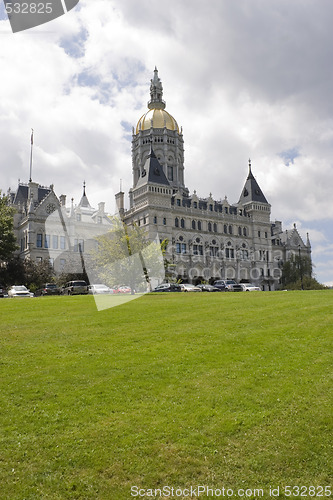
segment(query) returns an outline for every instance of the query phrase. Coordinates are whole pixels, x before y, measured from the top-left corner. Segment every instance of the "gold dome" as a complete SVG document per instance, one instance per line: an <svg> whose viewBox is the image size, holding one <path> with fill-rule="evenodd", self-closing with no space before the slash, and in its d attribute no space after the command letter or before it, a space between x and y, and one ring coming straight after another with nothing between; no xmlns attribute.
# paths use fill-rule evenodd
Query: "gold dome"
<svg viewBox="0 0 333 500"><path fill-rule="evenodd" d="M173 131L175 130L179 132L178 125L176 121L165 109L161 109L153 108L144 114L139 120L136 129L136 134L141 130L149 130L151 127L156 128L162 128L166 127L168 129Z"/></svg>

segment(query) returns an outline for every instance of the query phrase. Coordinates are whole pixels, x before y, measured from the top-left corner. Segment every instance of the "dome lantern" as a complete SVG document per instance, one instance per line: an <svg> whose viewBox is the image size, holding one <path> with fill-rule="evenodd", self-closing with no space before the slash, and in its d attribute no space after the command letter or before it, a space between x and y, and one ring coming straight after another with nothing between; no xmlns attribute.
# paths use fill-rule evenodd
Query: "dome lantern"
<svg viewBox="0 0 333 500"><path fill-rule="evenodd" d="M148 110L139 120L136 127L136 135L141 131L152 129L161 129L165 128L172 131L177 131L179 134L179 128L177 123L173 116L165 110L166 104L162 98L163 96L163 88L162 83L159 77L157 68L155 67L153 79L151 79L150 92L151 99L148 103Z"/></svg>
<svg viewBox="0 0 333 500"><path fill-rule="evenodd" d="M163 96L163 88L162 83L159 77L158 76L158 71L155 65L154 76L152 80L151 78L150 93L151 99L148 103L148 108L151 109L165 109L166 104L165 103L162 98Z"/></svg>

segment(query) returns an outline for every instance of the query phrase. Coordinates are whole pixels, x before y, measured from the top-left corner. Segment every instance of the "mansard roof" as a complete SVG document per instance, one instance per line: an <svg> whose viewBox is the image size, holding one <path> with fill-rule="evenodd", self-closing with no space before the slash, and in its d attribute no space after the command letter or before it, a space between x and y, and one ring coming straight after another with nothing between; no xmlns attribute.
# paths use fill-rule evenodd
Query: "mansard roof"
<svg viewBox="0 0 333 500"><path fill-rule="evenodd" d="M167 186L170 186L170 184L164 173L163 169L152 148L146 161L138 181L136 187L140 187L149 183L160 184Z"/></svg>
<svg viewBox="0 0 333 500"><path fill-rule="evenodd" d="M258 202L268 204L268 202L260 188L257 182L252 173L251 167L251 163L249 163L249 173L238 203L243 204L243 205L250 202Z"/></svg>
<svg viewBox="0 0 333 500"><path fill-rule="evenodd" d="M23 204L24 203L28 201L28 197L29 187L27 184L19 184L13 200L13 204L16 205L19 203ZM40 186L39 184L38 189L38 197L36 201L36 202L40 203L51 191L51 189L46 187Z"/></svg>

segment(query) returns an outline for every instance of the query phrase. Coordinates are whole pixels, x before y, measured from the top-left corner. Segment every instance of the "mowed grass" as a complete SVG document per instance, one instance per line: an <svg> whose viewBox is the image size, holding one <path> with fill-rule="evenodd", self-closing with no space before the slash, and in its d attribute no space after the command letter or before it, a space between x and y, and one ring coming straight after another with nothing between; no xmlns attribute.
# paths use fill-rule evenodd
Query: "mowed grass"
<svg viewBox="0 0 333 500"><path fill-rule="evenodd" d="M118 307L97 313L93 297L48 297L22 300L6 299L0 301L1 383L0 499L131 499L131 486L147 489L208 485L212 488L263 488L267 499L269 487L289 485L330 485L332 480L332 361L333 291L294 292L187 294L150 294Z"/></svg>

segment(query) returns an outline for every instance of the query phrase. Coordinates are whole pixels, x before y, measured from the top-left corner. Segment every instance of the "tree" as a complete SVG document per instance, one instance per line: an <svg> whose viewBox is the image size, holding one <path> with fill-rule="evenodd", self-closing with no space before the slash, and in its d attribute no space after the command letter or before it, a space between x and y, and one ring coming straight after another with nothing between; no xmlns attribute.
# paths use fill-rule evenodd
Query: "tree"
<svg viewBox="0 0 333 500"><path fill-rule="evenodd" d="M136 225L128 227L118 218L113 218L113 229L104 235L97 238L98 244L98 249L92 254L92 262L85 266L91 282L98 280L109 286L128 285L134 290L145 291L150 284L151 277L155 277L160 280L164 278L165 274L163 257L160 243L156 244L149 241L144 230Z"/></svg>
<svg viewBox="0 0 333 500"><path fill-rule="evenodd" d="M282 269L282 275L281 282L283 287L289 289L293 290L302 289L308 290L313 289L321 289L325 287L319 283L316 279L312 277L312 265L310 257L304 257L297 255L292 255L289 261L285 262Z"/></svg>
<svg viewBox="0 0 333 500"><path fill-rule="evenodd" d="M8 205L8 200L7 196L1 194L1 189L0 191L0 261L5 261L10 258L14 251L18 249L15 236L13 232L13 218L14 212L13 208Z"/></svg>
<svg viewBox="0 0 333 500"><path fill-rule="evenodd" d="M41 287L45 283L52 282L54 279L54 271L52 266L48 260L44 260L40 262L36 262L29 259L23 261L24 270L25 274L24 279L24 284L33 292Z"/></svg>
<svg viewBox="0 0 333 500"><path fill-rule="evenodd" d="M33 291L41 287L45 283L54 281L54 271L48 260L45 260L41 262L35 262L29 259L23 260L18 256L14 256L2 265L0 271L0 280L6 287L14 284L19 285L25 285Z"/></svg>

